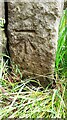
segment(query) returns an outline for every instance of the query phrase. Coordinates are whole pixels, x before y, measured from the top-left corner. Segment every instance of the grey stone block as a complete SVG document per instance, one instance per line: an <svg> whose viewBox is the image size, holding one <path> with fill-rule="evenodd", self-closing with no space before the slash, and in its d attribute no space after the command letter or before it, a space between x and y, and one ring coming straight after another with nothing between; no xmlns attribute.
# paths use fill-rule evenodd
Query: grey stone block
<svg viewBox="0 0 67 120"><path fill-rule="evenodd" d="M53 2L46 0L41 0L43 1L35 2L12 2L8 3L8 27L9 35L8 33L9 41L9 46L11 58L15 63L20 64L20 68L23 68L23 73L28 75L32 73L36 75L36 74L43 75L43 76L48 74L52 75L54 73L55 59L57 45L58 35L58 29L60 18L62 14L63 7L63 3L62 0L54 0Z"/></svg>

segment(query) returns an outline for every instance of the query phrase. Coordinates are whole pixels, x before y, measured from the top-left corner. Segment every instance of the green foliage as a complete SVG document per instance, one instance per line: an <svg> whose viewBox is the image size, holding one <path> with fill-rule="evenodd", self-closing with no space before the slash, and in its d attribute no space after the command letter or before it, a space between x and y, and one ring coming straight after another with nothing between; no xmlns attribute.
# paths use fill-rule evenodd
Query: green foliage
<svg viewBox="0 0 67 120"><path fill-rule="evenodd" d="M60 20L59 33L58 46L56 54L56 72L60 72L58 73L62 72L60 73L65 75L66 77L67 75L67 10L64 10L64 11L61 21ZM63 75L61 75L61 76L62 76Z"/></svg>
<svg viewBox="0 0 67 120"><path fill-rule="evenodd" d="M65 110L66 116L67 118L67 9L65 10L64 11L62 18L60 22L59 31L58 47L56 54L56 74L60 76L61 80L64 75L65 78L65 82L64 80L65 86L65 91L64 98L66 106L66 112Z"/></svg>
<svg viewBox="0 0 67 120"><path fill-rule="evenodd" d="M64 79L59 82L58 80L56 84L56 89L51 90L53 89L44 88L43 91L40 90L42 87L38 80L37 82L39 86L37 87L32 85L31 87L30 82L35 82L37 81L30 78L31 79L26 79L22 80L21 77L20 71L17 65L12 64L12 71L10 75L8 72L8 68L7 63L4 63L3 58L0 65L1 74L0 83L1 84L0 89L0 119L15 118L35 118L33 119L42 118L65 118L65 104L63 99L64 99L65 88L64 83L63 85L65 79Z"/></svg>
<svg viewBox="0 0 67 120"><path fill-rule="evenodd" d="M61 93L60 88L61 87L59 87L57 82L57 87L59 88L55 89L44 89L43 91L39 91L39 89L42 87L39 82L38 85L39 83L39 87L34 89L34 86L30 87L32 86L29 85L30 81L34 81L35 83L35 80L29 79L22 80L22 79L17 82L12 82L10 81L11 79L7 77L9 75L5 75L5 79L2 79L1 83L2 81L4 82L3 89L5 89L5 92L4 90L2 91L1 89L0 96L0 119L5 119L9 117L10 118L36 118L34 119L39 118L65 118L65 111L64 113L65 108L64 99L63 101L65 88L63 85L63 82L62 84L63 90ZM17 79L15 75L12 77L16 80ZM8 81L4 80L6 79L10 80Z"/></svg>
<svg viewBox="0 0 67 120"><path fill-rule="evenodd" d="M0 26L3 27L4 27L5 21L5 19L1 18L0 19Z"/></svg>

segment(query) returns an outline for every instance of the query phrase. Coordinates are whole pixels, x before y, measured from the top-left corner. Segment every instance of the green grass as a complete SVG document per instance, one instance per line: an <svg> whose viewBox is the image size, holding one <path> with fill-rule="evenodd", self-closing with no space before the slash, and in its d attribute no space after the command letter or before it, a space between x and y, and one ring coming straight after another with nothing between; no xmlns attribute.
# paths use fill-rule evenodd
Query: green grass
<svg viewBox="0 0 67 120"><path fill-rule="evenodd" d="M56 71L57 72L61 72L61 76L62 78L62 74L66 76L67 76L67 10L64 10L64 12L60 22L59 31L59 35L57 48L56 57L56 69L55 67Z"/></svg>
<svg viewBox="0 0 67 120"><path fill-rule="evenodd" d="M64 96L65 88L63 84L64 80L60 82L62 82L62 86L60 89L59 82L57 82L57 88L52 90L53 89L49 89L45 88L43 91L39 91L40 87L41 89L42 87L38 81L39 87L37 88L33 86L31 88L29 84L31 80L32 81L36 82L32 79L25 79L24 82L21 78L21 76L20 75L18 79L18 76L15 74L19 74L17 72L15 73L11 73L13 74L12 76L8 73L5 71L0 82L2 86L0 93L0 119L5 119L9 117L10 118L44 118L42 117L47 118L58 118L60 117L65 118L65 111L64 113L65 106L64 99L63 101ZM18 80L17 82L15 81ZM6 67L7 69L7 66Z"/></svg>
<svg viewBox="0 0 67 120"><path fill-rule="evenodd" d="M0 101L0 119L15 118L35 118L33 119L40 118L65 118L67 115L67 106L66 108L67 100L67 92L66 86L67 86L66 82L67 70L66 72L67 66L67 60L66 55L67 57L67 51L66 46L67 48L66 33L66 29L67 29L65 25L66 19L66 13L67 11L64 11L64 14L61 20L59 29L59 33L58 48L56 54L56 65L55 69L56 81L56 87L55 89L47 88L49 87L44 88L42 87L42 86L39 81L35 81L33 78L27 79L22 80L22 74L18 66L19 65L14 65L13 63L11 68L13 72L9 73L9 67L7 63L9 61L7 61L4 63L3 57L1 60L0 65ZM38 87L36 87L32 85L30 85L30 82L36 82L38 85ZM43 91L39 90L41 89L43 88L43 89Z"/></svg>

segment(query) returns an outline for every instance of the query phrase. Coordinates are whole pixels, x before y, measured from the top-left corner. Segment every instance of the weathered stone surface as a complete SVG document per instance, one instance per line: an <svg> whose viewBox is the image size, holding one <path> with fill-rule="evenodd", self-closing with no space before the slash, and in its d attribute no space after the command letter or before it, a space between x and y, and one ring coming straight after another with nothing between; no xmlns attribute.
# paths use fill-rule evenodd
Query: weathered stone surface
<svg viewBox="0 0 67 120"><path fill-rule="evenodd" d="M4 31L5 30L1 27L4 27L2 23L4 23L5 17L4 2L0 2L0 60L3 52L4 54L5 50L4 52L6 45L6 39ZM3 20L3 21L2 22L2 20Z"/></svg>
<svg viewBox="0 0 67 120"><path fill-rule="evenodd" d="M62 13L63 5L62 0L54 0L54 2L50 2L47 0L43 0L39 2L12 2L8 3L8 29L9 35L8 33L9 39L9 45L10 53L12 61L13 61L18 64L19 63L22 68L27 72L31 72L35 74L45 75L46 74L51 74L54 72L55 56L57 46L58 32L58 27L60 19Z"/></svg>

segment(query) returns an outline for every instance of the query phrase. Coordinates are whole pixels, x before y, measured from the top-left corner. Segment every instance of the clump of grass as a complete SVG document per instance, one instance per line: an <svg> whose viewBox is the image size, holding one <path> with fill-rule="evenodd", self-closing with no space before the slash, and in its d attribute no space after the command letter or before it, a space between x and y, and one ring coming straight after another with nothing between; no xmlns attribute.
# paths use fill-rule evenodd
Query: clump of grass
<svg viewBox="0 0 67 120"><path fill-rule="evenodd" d="M37 82L39 85L39 87L35 88L37 87L33 86L32 87L28 84L32 81L35 82L37 81L32 79L27 79L23 80L21 79L21 75L19 71L18 73L18 69L20 71L17 65L15 67L15 71L13 66L14 73L13 70L11 74L10 75L7 71L8 66L7 65L3 65L5 64L2 59L2 63L0 63L4 66L0 66L4 69L3 70L2 72L5 74L2 74L0 81L1 86L2 85L0 89L0 119L13 118L35 118L33 119L40 118L65 118L65 108L64 97L65 87L63 83L64 83L64 79L62 80L61 81L61 85L59 79L56 84L56 88L54 89L52 89L44 88L43 91L40 91L40 87L41 89L42 87L38 81Z"/></svg>
<svg viewBox="0 0 67 120"><path fill-rule="evenodd" d="M19 81L17 82L13 81L16 80L17 78L16 74L13 75L12 80L14 77L14 79L12 82L10 77L9 79L8 77L7 78L8 74L8 73L2 76L6 78L4 79L2 79L1 82L3 81L4 83L4 85L2 84L3 85L0 94L0 119L13 118L44 118L42 117L47 118L65 118L65 114L64 110L65 106L63 98L64 96L65 86L64 88L63 82L61 88L60 87L59 82L58 80L56 89L44 89L43 91L39 91L39 89L37 88L33 89L34 85L32 88L29 86L29 83L32 81L36 82L35 80L29 79L25 79L23 82L23 80L19 78ZM40 83L37 83L39 84L39 88L43 86L40 85ZM3 90L4 88L4 92Z"/></svg>
<svg viewBox="0 0 67 120"><path fill-rule="evenodd" d="M63 73L64 76L67 76L67 39L66 41L67 37L67 10L64 10L64 12L60 22L59 30L59 34L58 43L56 55L56 71L59 75L60 73L61 78Z"/></svg>
<svg viewBox="0 0 67 120"><path fill-rule="evenodd" d="M56 56L56 69L55 67L56 71L56 78L58 78L58 75L62 81L63 77L65 77L65 82L64 80L65 85L65 89L64 98L66 106L67 106L67 13L67 9L65 10L64 11L64 12L60 22L59 31L58 47L57 49ZM65 110L66 116L67 118L67 107L66 108L66 112Z"/></svg>
<svg viewBox="0 0 67 120"><path fill-rule="evenodd" d="M61 77L58 77L56 79L56 85L55 89L48 88L43 88L42 92L41 90L42 86L39 81L34 80L33 78L27 79L22 80L22 74L18 66L12 64L12 70L11 75L8 71L9 67L8 68L7 63L8 62L4 63L3 58L1 59L0 66L0 101L0 119L15 118L50 118L65 118L65 113L66 107L64 102L65 84L64 85L65 80L66 72L63 75L65 69L63 68L66 66L66 56L65 58L66 52L66 43L65 39L66 31L65 23L64 22L66 18L65 15L66 11L64 11L64 14L61 20L61 22L59 32L58 49L56 55L56 72L57 76L59 76L61 70L62 74ZM38 87L32 85L31 87L30 82L36 82L38 85ZM64 65L65 63L65 66Z"/></svg>

